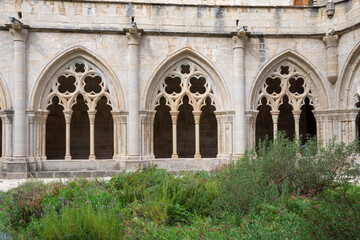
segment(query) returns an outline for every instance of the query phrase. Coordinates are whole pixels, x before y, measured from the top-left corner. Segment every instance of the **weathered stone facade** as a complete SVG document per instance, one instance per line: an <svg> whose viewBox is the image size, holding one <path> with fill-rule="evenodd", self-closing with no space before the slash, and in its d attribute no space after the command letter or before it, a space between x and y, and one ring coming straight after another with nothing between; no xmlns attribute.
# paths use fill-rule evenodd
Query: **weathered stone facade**
<svg viewBox="0 0 360 240"><path fill-rule="evenodd" d="M360 0L314 2L313 6L292 6L295 1L263 0L222 0L112 1L90 0L65 1L5 0L0 2L0 82L1 152L0 175L9 178L33 176L51 177L64 176L103 176L122 170L133 170L141 166L157 165L170 170L182 170L209 169L242 153L268 134L271 139L278 130L285 130L291 138L309 134L325 140L336 136L339 141L350 142L359 134L360 70ZM328 2L335 2L333 16L330 11Z"/></svg>

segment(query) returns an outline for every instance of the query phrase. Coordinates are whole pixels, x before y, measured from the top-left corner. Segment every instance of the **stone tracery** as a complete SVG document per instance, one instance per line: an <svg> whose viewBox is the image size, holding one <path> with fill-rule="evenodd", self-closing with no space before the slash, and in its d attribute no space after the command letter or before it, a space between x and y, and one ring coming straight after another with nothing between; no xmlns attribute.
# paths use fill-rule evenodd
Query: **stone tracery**
<svg viewBox="0 0 360 240"><path fill-rule="evenodd" d="M172 137L173 147L172 158L178 158L177 139L177 126L180 108L181 106L188 105L192 107L192 113L194 118L195 130L195 151L194 158L200 158L200 119L202 115L202 109L207 103L215 107L214 94L212 88L212 83L204 70L196 64L187 60L183 60L166 72L157 90L157 94L155 98L155 107L160 106L162 101L165 99L165 105L169 107L172 121Z"/></svg>
<svg viewBox="0 0 360 240"><path fill-rule="evenodd" d="M284 61L274 67L272 71L269 72L259 90L256 99L256 108L260 109L267 105L270 109L271 116L273 123L273 136L275 139L278 129L280 110L281 106L287 106L286 109L292 109L291 111L295 124L295 132L297 139L300 134L300 116L304 105L309 105L314 107L314 109L319 109L319 97L313 93L312 89L315 89L309 75L291 63Z"/></svg>
<svg viewBox="0 0 360 240"><path fill-rule="evenodd" d="M50 92L47 97L47 108L51 105L57 104L63 108L63 112L65 119L66 133L66 150L65 159L71 159L70 149L70 145L75 145L73 139L70 140L71 133L78 129L71 125L71 120L72 116L76 120L73 113L74 107L80 104L84 105L80 110L76 108L76 111L80 111L89 117L88 125L90 126L90 154L89 159L95 159L95 116L97 115L97 111L98 102L101 100L103 106L104 104L112 108L111 100L112 98L100 71L90 63L81 59L76 59L68 64L56 74ZM83 152L87 153L86 148ZM104 114L99 114L104 117Z"/></svg>

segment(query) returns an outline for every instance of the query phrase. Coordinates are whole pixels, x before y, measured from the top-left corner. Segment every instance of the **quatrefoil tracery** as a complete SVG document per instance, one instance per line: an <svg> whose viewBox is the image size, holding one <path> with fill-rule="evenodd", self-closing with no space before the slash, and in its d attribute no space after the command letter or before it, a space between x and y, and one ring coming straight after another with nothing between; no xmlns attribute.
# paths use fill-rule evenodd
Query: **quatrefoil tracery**
<svg viewBox="0 0 360 240"><path fill-rule="evenodd" d="M267 77L264 82L261 88L258 92L257 101L257 107L264 104L263 98L267 99L266 100L266 105L269 105L273 111L279 111L280 104L283 104L283 100L285 96L288 98L288 102L292 107L294 111L300 111L302 106L305 104L305 100L307 97L310 101L310 104L317 108L318 108L318 97L314 96L311 90L314 87L308 75L302 72L294 66L290 64L286 63L282 63L277 66Z"/></svg>
<svg viewBox="0 0 360 240"><path fill-rule="evenodd" d="M111 107L111 96L106 84L103 78L101 73L94 67L85 61L81 60L77 60L72 62L64 69L58 73L47 98L47 106L51 105L55 96L59 99L59 105L63 106L64 110L71 110L74 105L76 104L78 95L82 95L87 106L89 110L95 110L97 103L102 97L106 97L108 103Z"/></svg>
<svg viewBox="0 0 360 240"><path fill-rule="evenodd" d="M183 104L183 99L185 95L189 98L189 103L193 108L194 111L200 111L203 106L206 105L206 100L209 96L211 104L215 107L214 95L212 89L212 85L206 73L198 66L191 62L187 61L183 61L166 73L159 87L157 95L155 101L156 102L155 106L158 106L162 97L166 98L166 105L170 107L171 111L178 111L179 107Z"/></svg>

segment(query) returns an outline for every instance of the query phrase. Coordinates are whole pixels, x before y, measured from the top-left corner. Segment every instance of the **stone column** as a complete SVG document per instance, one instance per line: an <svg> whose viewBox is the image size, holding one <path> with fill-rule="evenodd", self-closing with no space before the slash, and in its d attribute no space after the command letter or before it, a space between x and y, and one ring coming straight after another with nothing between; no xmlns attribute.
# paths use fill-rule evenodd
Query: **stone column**
<svg viewBox="0 0 360 240"><path fill-rule="evenodd" d="M14 159L25 160L26 158L26 113L25 109L26 97L26 64L25 60L26 52L26 41L28 32L21 24L15 23L11 25L10 32L12 34L14 42L14 61L13 65L14 91L14 99L13 103L14 111L14 141L13 145L14 149L13 153L14 155Z"/></svg>
<svg viewBox="0 0 360 240"><path fill-rule="evenodd" d="M3 113L1 113L1 119L2 137L1 135L2 143L1 141L2 146L2 150L1 157L2 157L6 156L5 141L5 132L6 130L5 125L6 127L5 121L5 117Z"/></svg>
<svg viewBox="0 0 360 240"><path fill-rule="evenodd" d="M217 139L218 151L217 158L219 158L223 157L223 149L222 138L223 140L222 133L222 117L221 112L215 112L215 114L217 121Z"/></svg>
<svg viewBox="0 0 360 240"><path fill-rule="evenodd" d="M295 125L295 131L296 139L299 139L300 133L299 127L300 121L300 119L301 111L292 111L294 119Z"/></svg>
<svg viewBox="0 0 360 240"><path fill-rule="evenodd" d="M88 110L88 113L90 125L90 153L89 160L95 160L95 135L94 127L96 112L96 110Z"/></svg>
<svg viewBox="0 0 360 240"><path fill-rule="evenodd" d="M245 110L246 106L245 83L244 62L245 64L245 52L244 50L247 39L246 31L242 28L237 31L236 36L232 36L233 48L233 79L232 83L234 103L235 112L234 127L234 151L235 155L241 155L245 153L246 145L247 145L246 118Z"/></svg>
<svg viewBox="0 0 360 240"><path fill-rule="evenodd" d="M35 140L34 135L34 127L35 115L34 113L30 113L28 114L29 118L29 156L33 158L34 156L34 144Z"/></svg>
<svg viewBox="0 0 360 240"><path fill-rule="evenodd" d="M199 125L200 123L201 111L193 111L194 118L195 124L195 153L194 158L201 158L200 151L200 130Z"/></svg>
<svg viewBox="0 0 360 240"><path fill-rule="evenodd" d="M172 121L172 138L173 152L171 157L174 158L178 158L177 149L177 121L179 113L179 111L170 111L170 113Z"/></svg>
<svg viewBox="0 0 360 240"><path fill-rule="evenodd" d="M126 34L128 41L128 55L129 59L128 66L128 105L129 103L128 132L132 134L128 134L128 153L129 157L139 158L140 152L140 129L139 106L139 49L139 43L141 35L137 28L131 28Z"/></svg>
<svg viewBox="0 0 360 240"><path fill-rule="evenodd" d="M42 113L42 136L41 140L42 148L42 160L46 160L47 159L46 154L46 122L49 112L50 111L46 110Z"/></svg>
<svg viewBox="0 0 360 240"><path fill-rule="evenodd" d="M273 135L274 139L276 139L278 130L278 123L279 111L270 111L272 117L273 123Z"/></svg>
<svg viewBox="0 0 360 240"><path fill-rule="evenodd" d="M71 160L70 145L70 132L71 122L72 110L64 110L64 115L66 126L66 149L65 160Z"/></svg>
<svg viewBox="0 0 360 240"><path fill-rule="evenodd" d="M330 30L323 39L325 43L326 47L326 61L327 59L326 68L326 72L328 80L333 84L337 81L338 75L338 35L333 35L333 34Z"/></svg>

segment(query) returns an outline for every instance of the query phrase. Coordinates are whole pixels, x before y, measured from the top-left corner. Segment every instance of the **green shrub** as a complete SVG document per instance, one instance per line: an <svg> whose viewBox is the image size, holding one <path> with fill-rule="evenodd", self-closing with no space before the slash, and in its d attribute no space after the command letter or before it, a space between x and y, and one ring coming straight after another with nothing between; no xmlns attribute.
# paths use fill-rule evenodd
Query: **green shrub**
<svg viewBox="0 0 360 240"><path fill-rule="evenodd" d="M314 188L318 192L327 189L334 185L343 183L356 178L356 172L354 169L359 169L353 158L356 150L357 143L355 142L346 146L344 143L336 143L335 140L331 140L324 146L313 139L309 139L305 146L301 146L300 141L290 140L280 133L274 141L268 142L269 141L260 142L257 151L247 151L244 156L220 172L222 196L220 204L229 208L235 211L249 212L250 208L267 199L270 195L279 194L286 194L290 191L296 189L302 189L303 194Z"/></svg>

